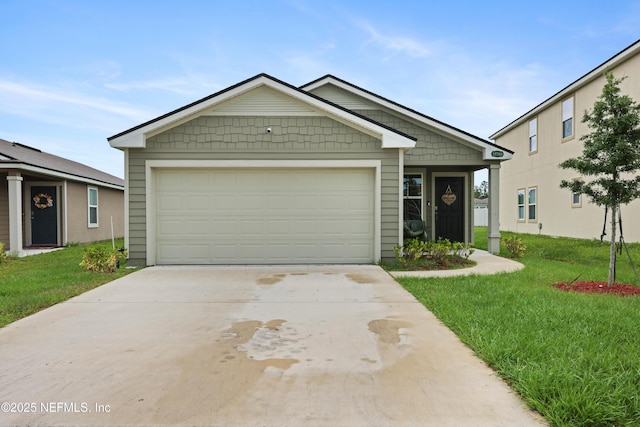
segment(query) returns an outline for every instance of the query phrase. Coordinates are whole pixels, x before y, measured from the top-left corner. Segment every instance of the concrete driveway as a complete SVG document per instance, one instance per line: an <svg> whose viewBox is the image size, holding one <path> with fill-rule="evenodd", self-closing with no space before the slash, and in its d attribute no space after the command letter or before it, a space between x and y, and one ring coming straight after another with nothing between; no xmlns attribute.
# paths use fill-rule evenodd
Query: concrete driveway
<svg viewBox="0 0 640 427"><path fill-rule="evenodd" d="M499 379L407 292L378 266L274 266L266 267L156 267L144 269L0 329L0 425L115 425L298 426L538 426L543 424Z"/></svg>

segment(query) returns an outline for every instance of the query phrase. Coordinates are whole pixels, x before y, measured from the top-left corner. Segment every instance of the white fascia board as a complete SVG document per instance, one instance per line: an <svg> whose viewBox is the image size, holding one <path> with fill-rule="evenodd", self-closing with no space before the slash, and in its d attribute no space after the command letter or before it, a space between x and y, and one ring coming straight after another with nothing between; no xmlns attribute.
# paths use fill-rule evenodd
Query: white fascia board
<svg viewBox="0 0 640 427"><path fill-rule="evenodd" d="M416 141L412 140L390 132L382 134L382 149L391 148L401 148L403 149L414 148L416 144Z"/></svg>
<svg viewBox="0 0 640 427"><path fill-rule="evenodd" d="M120 186L88 178L62 172L52 170L36 166L29 165L21 163L0 163L0 169L5 169L3 168L32 172L58 178L60 179L86 183L92 185L120 190L124 190L124 186Z"/></svg>
<svg viewBox="0 0 640 427"><path fill-rule="evenodd" d="M263 75L242 85L226 91L217 96L191 106L161 119L155 121L109 141L110 145L115 148L146 148L146 135L164 127L168 127L172 124L206 109L260 86L265 85L326 113L342 121L351 123L368 133L383 140L383 148L394 148L415 147L415 141L373 123L315 98L310 95L277 82Z"/></svg>
<svg viewBox="0 0 640 427"><path fill-rule="evenodd" d="M449 135L481 149L485 149L492 146L468 135L454 128L449 127L437 121L429 119L410 110L401 107L384 99L380 98L369 93L358 89L341 81L335 80L328 77L308 86L304 86L304 90L311 91L326 84L331 84L356 95L366 99L371 102L398 113L424 124L441 132Z"/></svg>
<svg viewBox="0 0 640 427"><path fill-rule="evenodd" d="M146 148L146 135L158 129L165 127L169 127L173 123L181 120L189 116L194 115L215 105L261 85L267 84L272 81L261 76L245 84L226 91L218 96L211 98L188 107L168 116L153 121L146 125L108 141L113 148Z"/></svg>
<svg viewBox="0 0 640 427"><path fill-rule="evenodd" d="M483 151L483 160L493 160L502 161L509 160L513 158L513 154L507 151L495 146L487 146Z"/></svg>
<svg viewBox="0 0 640 427"><path fill-rule="evenodd" d="M145 148L145 135L141 132L133 131L133 132L123 135L108 142L112 148L126 149L127 148Z"/></svg>
<svg viewBox="0 0 640 427"><path fill-rule="evenodd" d="M272 84L270 86L296 99L328 114L345 124L350 123L369 134L382 140L382 148L414 148L417 142L411 138L404 136L385 127L377 124L330 104L315 98L305 93L277 83L269 80Z"/></svg>

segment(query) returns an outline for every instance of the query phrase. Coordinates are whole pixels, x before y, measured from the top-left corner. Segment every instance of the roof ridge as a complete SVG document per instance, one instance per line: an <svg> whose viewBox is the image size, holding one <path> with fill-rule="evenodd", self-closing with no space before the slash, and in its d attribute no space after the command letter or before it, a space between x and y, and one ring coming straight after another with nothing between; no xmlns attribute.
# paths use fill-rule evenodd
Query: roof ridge
<svg viewBox="0 0 640 427"><path fill-rule="evenodd" d="M374 97L389 103L395 106L412 113L437 123L446 127L464 134L481 142L495 147L513 154L514 152L498 145L487 139L485 139L439 120L399 103L356 85L345 80L329 74L301 86L303 88L312 85L325 79L333 79L341 83L345 84L363 92Z"/></svg>
<svg viewBox="0 0 640 427"><path fill-rule="evenodd" d="M107 138L107 142L144 127L199 104L260 78L265 78L284 86L304 95L315 99L362 119L402 136L416 141L417 138L360 114L323 98L270 75L265 73L260 73L215 93L209 95L143 123L129 129Z"/></svg>

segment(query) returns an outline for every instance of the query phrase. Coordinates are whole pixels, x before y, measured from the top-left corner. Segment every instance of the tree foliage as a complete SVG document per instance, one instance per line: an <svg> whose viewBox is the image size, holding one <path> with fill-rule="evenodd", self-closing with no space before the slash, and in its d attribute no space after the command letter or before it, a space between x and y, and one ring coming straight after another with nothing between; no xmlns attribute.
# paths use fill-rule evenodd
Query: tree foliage
<svg viewBox="0 0 640 427"><path fill-rule="evenodd" d="M474 197L478 199L483 199L488 198L488 182L486 181L482 181L479 186L474 186Z"/></svg>
<svg viewBox="0 0 640 427"><path fill-rule="evenodd" d="M632 174L640 170L640 105L627 95L620 95L619 85L625 78L617 79L609 72L605 74L607 81L591 112L585 112L582 121L587 124L592 131L579 139L584 143L583 155L567 160L560 164L561 168L577 170L582 176L595 176L593 180L589 182L578 180L569 181L563 180L560 186L586 195L597 205L611 207L629 203L640 196L640 175L624 178L625 173Z"/></svg>
<svg viewBox="0 0 640 427"><path fill-rule="evenodd" d="M590 112L585 111L582 122L587 124L591 131L580 138L584 145L582 156L569 159L560 164L561 168L575 170L583 176L594 178L590 181L578 180L562 180L560 186L588 196L592 202L599 206L604 206L612 210L611 231L611 248L609 286L613 284L613 274L615 270L615 252L616 210L623 204L627 204L640 196L640 105L627 95L621 95L620 83L627 77L618 79L610 72L605 73L606 82L601 93Z"/></svg>

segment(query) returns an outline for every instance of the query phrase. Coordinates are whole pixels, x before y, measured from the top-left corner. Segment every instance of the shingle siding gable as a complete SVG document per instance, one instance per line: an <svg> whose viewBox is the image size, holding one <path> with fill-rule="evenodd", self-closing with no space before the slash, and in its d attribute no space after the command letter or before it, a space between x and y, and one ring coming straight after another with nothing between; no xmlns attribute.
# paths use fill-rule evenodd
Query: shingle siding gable
<svg viewBox="0 0 640 427"><path fill-rule="evenodd" d="M445 136L413 123L400 117L381 110L359 110L358 112L380 122L416 137L417 141L416 147L408 151L405 155L406 164L416 163L425 164L431 164L445 162L449 164L457 162L475 161L482 160L482 152L478 150L464 145Z"/></svg>

